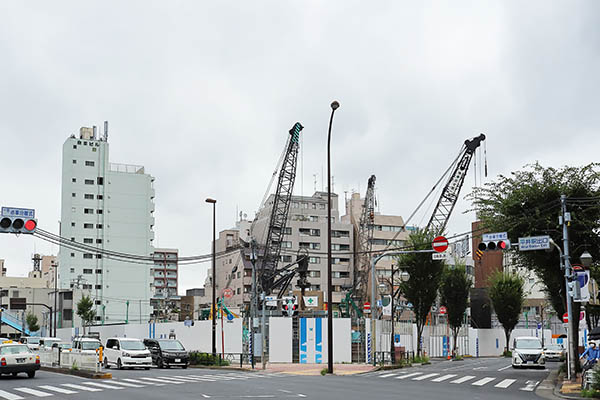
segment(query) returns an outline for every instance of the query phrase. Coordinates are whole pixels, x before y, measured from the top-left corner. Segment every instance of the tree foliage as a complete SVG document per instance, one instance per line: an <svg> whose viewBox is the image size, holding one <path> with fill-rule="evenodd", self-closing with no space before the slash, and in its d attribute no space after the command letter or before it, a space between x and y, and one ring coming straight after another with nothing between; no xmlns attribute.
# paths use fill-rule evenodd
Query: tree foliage
<svg viewBox="0 0 600 400"><path fill-rule="evenodd" d="M400 292L408 302L412 304L412 309L417 327L417 353L421 355L421 339L423 330L430 310L436 299L440 283L444 268L444 263L440 260L432 260L431 253L413 253L409 254L403 254L398 257L399 268L409 273L410 277L407 282L402 282L399 286ZM408 247L417 250L424 250L431 249L431 244L433 239L433 235L420 231L415 231L409 237L407 243Z"/></svg>
<svg viewBox="0 0 600 400"><path fill-rule="evenodd" d="M83 296L77 304L77 315L81 318L83 323L83 327L91 325L94 320L96 316L96 312L93 309L93 302L89 296Z"/></svg>
<svg viewBox="0 0 600 400"><path fill-rule="evenodd" d="M502 325L505 331L506 345L508 351L510 334L518 322L525 298L524 287L524 280L516 274L507 273L499 271L489 279L489 294L494 310L499 321Z"/></svg>
<svg viewBox="0 0 600 400"><path fill-rule="evenodd" d="M463 323L466 309L468 305L468 298L471 285L471 281L466 272L464 265L457 265L453 268L446 268L441 280L440 292L441 304L447 308L447 313L448 323L452 330L454 341L452 352L453 356L456 357L457 345L457 338L459 330Z"/></svg>
<svg viewBox="0 0 600 400"><path fill-rule="evenodd" d="M39 331L40 327L38 323L38 317L32 313L30 311L26 316L26 322L28 329L30 332L34 332Z"/></svg>

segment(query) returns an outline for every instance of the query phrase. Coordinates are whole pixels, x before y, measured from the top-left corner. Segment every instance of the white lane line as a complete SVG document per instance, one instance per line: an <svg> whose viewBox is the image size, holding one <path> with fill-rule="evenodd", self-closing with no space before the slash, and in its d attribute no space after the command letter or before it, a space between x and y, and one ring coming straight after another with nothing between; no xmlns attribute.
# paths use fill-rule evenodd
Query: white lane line
<svg viewBox="0 0 600 400"><path fill-rule="evenodd" d="M204 398L210 398L211 396L204 394L201 393L200 395Z"/></svg>
<svg viewBox="0 0 600 400"><path fill-rule="evenodd" d="M509 365L507 366L506 366L502 368L498 369L498 371L502 371L507 369L511 367L513 365Z"/></svg>
<svg viewBox="0 0 600 400"><path fill-rule="evenodd" d="M395 373L389 373L387 374L378 376L381 378L385 378L389 377L394 376L397 374Z"/></svg>
<svg viewBox="0 0 600 400"><path fill-rule="evenodd" d="M521 388L520 389L520 390L525 391L533 391L539 382L537 381L526 381L526 386Z"/></svg>
<svg viewBox="0 0 600 400"><path fill-rule="evenodd" d="M497 378L491 377L486 377L484 378L472 383L473 386L483 386L488 383L496 379Z"/></svg>
<svg viewBox="0 0 600 400"><path fill-rule="evenodd" d="M82 384L89 385L97 387L104 389L108 389L121 390L125 388L123 387L108 385L103 383L93 382L82 382Z"/></svg>
<svg viewBox="0 0 600 400"><path fill-rule="evenodd" d="M443 382L443 381L454 377L458 375L455 374L449 374L442 376L438 378L432 380L432 382Z"/></svg>
<svg viewBox="0 0 600 400"><path fill-rule="evenodd" d="M184 382L172 380L158 379L156 378L144 377L139 378L142 379L146 381L155 382L165 384L165 383L174 384L183 384Z"/></svg>
<svg viewBox="0 0 600 400"><path fill-rule="evenodd" d="M307 397L306 395L299 393L298 392L298 397L304 398Z"/></svg>
<svg viewBox="0 0 600 400"><path fill-rule="evenodd" d="M471 376L467 375L468 376L465 376L450 382L450 383L455 384L460 384L472 379L476 377L475 376Z"/></svg>
<svg viewBox="0 0 600 400"><path fill-rule="evenodd" d="M109 382L112 384L120 385L122 386L134 388L139 388L146 387L143 385L135 384L131 383L116 381L117 380L112 380L110 381L106 381L104 382Z"/></svg>
<svg viewBox="0 0 600 400"><path fill-rule="evenodd" d="M517 380L515 379L504 379L504 380L495 385L495 387L502 388L507 388L513 383Z"/></svg>
<svg viewBox="0 0 600 400"><path fill-rule="evenodd" d="M434 377L435 376L440 375L437 373L432 373L424 375L412 379L412 380L417 381L419 381Z"/></svg>
<svg viewBox="0 0 600 400"><path fill-rule="evenodd" d="M215 382L215 380L214 379L199 377L193 376L189 376L175 376L173 377L184 379L186 379L197 382Z"/></svg>
<svg viewBox="0 0 600 400"><path fill-rule="evenodd" d="M69 383L60 385L75 389L87 391L94 392L102 391L102 389L90 387L83 386L75 384L67 384Z"/></svg>
<svg viewBox="0 0 600 400"><path fill-rule="evenodd" d="M215 379L228 380L234 380L237 379L232 377L221 375L204 375L207 377Z"/></svg>
<svg viewBox="0 0 600 400"><path fill-rule="evenodd" d="M51 393L44 392L29 388L14 388L14 390L24 393L32 395L38 397L49 397L54 395Z"/></svg>
<svg viewBox="0 0 600 400"><path fill-rule="evenodd" d="M423 374L421 372L417 372L415 373L411 373L404 375L402 375L395 378L397 379L404 379L415 376Z"/></svg>
<svg viewBox="0 0 600 400"><path fill-rule="evenodd" d="M149 385L164 386L164 384L159 384L151 382L146 382L134 379L126 378L121 379L128 382L137 383L135 384Z"/></svg>
<svg viewBox="0 0 600 400"><path fill-rule="evenodd" d="M197 381L192 378L179 378L172 376L160 376L156 378L163 379L165 379L179 382L184 383L190 382L194 382Z"/></svg>
<svg viewBox="0 0 600 400"><path fill-rule="evenodd" d="M17 395L1 390L0 391L0 398L3 398L7 400L18 400L25 399L22 397Z"/></svg>
<svg viewBox="0 0 600 400"><path fill-rule="evenodd" d="M52 386L48 385L41 385L43 386L39 386L39 388L63 394L75 394L79 392Z"/></svg>

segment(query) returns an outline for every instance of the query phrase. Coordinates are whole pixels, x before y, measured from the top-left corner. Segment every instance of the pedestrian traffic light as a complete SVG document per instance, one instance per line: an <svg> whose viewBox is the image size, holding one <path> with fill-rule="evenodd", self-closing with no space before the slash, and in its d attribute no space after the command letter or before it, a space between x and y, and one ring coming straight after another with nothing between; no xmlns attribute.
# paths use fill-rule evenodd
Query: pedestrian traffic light
<svg viewBox="0 0 600 400"><path fill-rule="evenodd" d="M30 219L19 217L12 217L2 216L0 219L0 233L14 233L33 234L37 227L37 219Z"/></svg>
<svg viewBox="0 0 600 400"><path fill-rule="evenodd" d="M511 246L510 240L498 240L494 241L484 241L480 242L478 246L478 250L484 251L505 250L509 250Z"/></svg>
<svg viewBox="0 0 600 400"><path fill-rule="evenodd" d="M567 283L569 292L569 294L575 302L576 301L580 299L581 299L581 288L580 283L578 279L572 279L574 280L569 279Z"/></svg>
<svg viewBox="0 0 600 400"><path fill-rule="evenodd" d="M295 298L290 298L292 299L287 299L283 301L282 310L287 316L293 316L297 315L297 306L295 303Z"/></svg>

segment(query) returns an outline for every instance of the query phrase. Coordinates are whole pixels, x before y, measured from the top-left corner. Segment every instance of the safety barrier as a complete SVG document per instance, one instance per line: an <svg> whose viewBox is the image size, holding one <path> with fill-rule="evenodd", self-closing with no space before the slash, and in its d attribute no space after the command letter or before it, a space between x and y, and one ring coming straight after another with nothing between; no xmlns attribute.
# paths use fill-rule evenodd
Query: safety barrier
<svg viewBox="0 0 600 400"><path fill-rule="evenodd" d="M55 367L86 370L97 372L99 373L102 367L99 361L99 358L97 354L82 353L77 351L63 351L62 349L52 348L54 349L47 350L43 349L39 351L40 361L42 366L51 367Z"/></svg>

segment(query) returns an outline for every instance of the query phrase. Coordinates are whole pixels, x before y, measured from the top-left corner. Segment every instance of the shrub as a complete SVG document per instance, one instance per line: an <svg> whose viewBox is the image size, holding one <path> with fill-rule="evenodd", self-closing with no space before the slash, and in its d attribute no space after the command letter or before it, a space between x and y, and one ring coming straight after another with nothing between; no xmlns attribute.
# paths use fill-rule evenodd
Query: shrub
<svg viewBox="0 0 600 400"><path fill-rule="evenodd" d="M427 356L415 356L413 360L414 363L428 363L429 361L429 357Z"/></svg>
<svg viewBox="0 0 600 400"><path fill-rule="evenodd" d="M506 357L511 358L512 356L512 352L508 350L506 350L503 352L503 356Z"/></svg>
<svg viewBox="0 0 600 400"><path fill-rule="evenodd" d="M230 361L222 359L220 353L214 356L210 353L196 352L190 352L189 356L191 365L219 366L230 366Z"/></svg>
<svg viewBox="0 0 600 400"><path fill-rule="evenodd" d="M322 376L324 376L328 373L328 369L327 368L323 368L320 372Z"/></svg>

